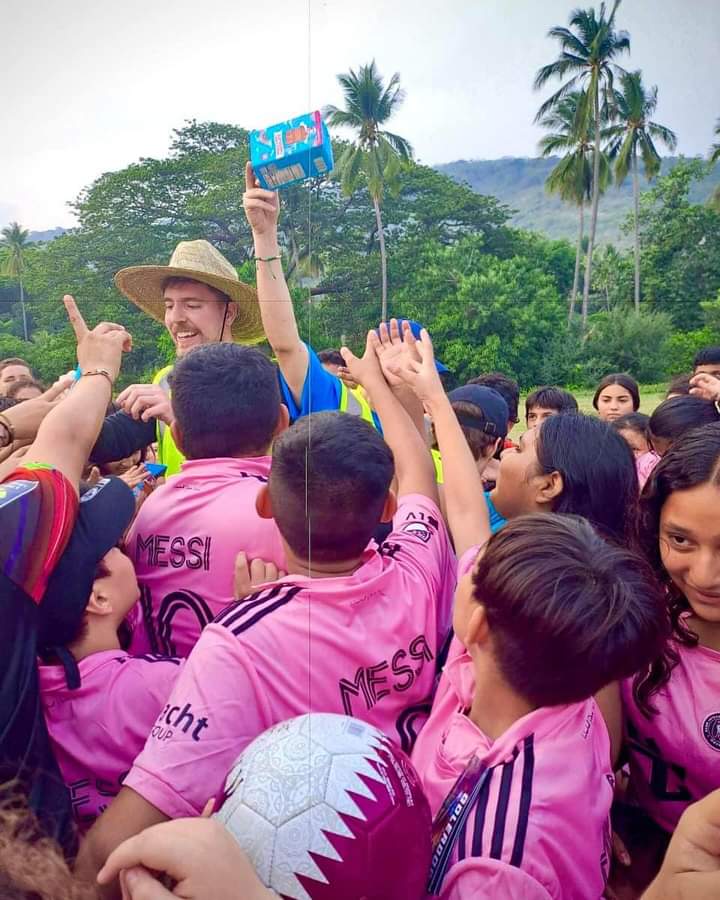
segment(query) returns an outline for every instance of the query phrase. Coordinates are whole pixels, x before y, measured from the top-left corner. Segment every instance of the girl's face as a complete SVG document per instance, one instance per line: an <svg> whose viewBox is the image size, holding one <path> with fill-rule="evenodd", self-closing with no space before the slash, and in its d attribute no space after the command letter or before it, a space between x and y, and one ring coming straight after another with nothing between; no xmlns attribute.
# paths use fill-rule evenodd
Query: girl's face
<svg viewBox="0 0 720 900"><path fill-rule="evenodd" d="M650 448L648 441L644 434L633 429L626 428L619 431L620 434L630 447L636 458L648 452Z"/></svg>
<svg viewBox="0 0 720 900"><path fill-rule="evenodd" d="M599 417L606 421L611 421L633 412L634 408L632 396L628 390L619 384L613 384L603 388L597 399L597 406Z"/></svg>
<svg viewBox="0 0 720 900"><path fill-rule="evenodd" d="M686 598L695 616L706 622L720 624L720 488L711 484L704 484L693 488L674 492L667 499L661 511L659 537L661 560L674 584Z"/></svg>
<svg viewBox="0 0 720 900"><path fill-rule="evenodd" d="M533 477L537 474L538 462L535 446L537 437L537 428L531 428L526 431L519 440L518 446L504 450L501 457L495 488L492 493L492 500L498 512L506 519L537 511L536 496L536 488Z"/></svg>

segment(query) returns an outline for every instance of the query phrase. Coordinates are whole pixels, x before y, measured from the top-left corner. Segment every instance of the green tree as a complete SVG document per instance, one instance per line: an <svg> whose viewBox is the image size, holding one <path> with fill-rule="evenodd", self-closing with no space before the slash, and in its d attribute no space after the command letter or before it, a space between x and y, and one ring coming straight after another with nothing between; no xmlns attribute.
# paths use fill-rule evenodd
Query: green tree
<svg viewBox="0 0 720 900"><path fill-rule="evenodd" d="M642 193L640 200L640 226L641 268L644 298L647 305L670 314L677 328L687 331L700 327L703 321L701 302L715 296L720 286L720 214L705 203L692 203L689 198L693 183L705 177L708 166L701 160L681 160L667 175L659 177L652 189ZM631 232L633 223L631 214L624 227L625 232Z"/></svg>
<svg viewBox="0 0 720 900"><path fill-rule="evenodd" d="M541 155L545 157L560 153L565 154L547 177L545 187L548 192L558 194L563 201L574 203L579 208L579 229L576 247L575 267L572 291L569 306L568 318L573 319L577 297L584 236L584 216L585 206L592 196L592 161L594 150L591 137L592 124L586 116L587 100L583 92L569 92L540 121L541 126L551 131L540 140ZM601 192L605 189L609 179L609 167L605 154L601 154L600 167Z"/></svg>
<svg viewBox="0 0 720 900"><path fill-rule="evenodd" d="M636 314L640 309L640 267L638 155L642 159L644 175L649 181L659 173L661 166L661 158L655 145L656 141L661 142L671 151L676 150L677 140L675 133L668 128L650 120L657 106L657 86L646 89L642 81L642 72L634 71L621 74L621 90L615 92L613 105L617 122L605 129L605 136L609 142L608 153L615 162L614 168L616 183L620 186L632 172L634 215L634 302Z"/></svg>
<svg viewBox="0 0 720 900"><path fill-rule="evenodd" d="M624 71L613 60L630 49L630 38L626 31L615 31L615 16L621 0L615 0L608 15L604 1L600 5L598 14L594 8L574 10L571 14L568 28L556 26L548 31L548 36L560 41L560 54L556 60L540 68L535 77L534 88L541 89L550 79L571 77L540 108L536 117L538 122L571 91L584 87L585 107L580 117L594 125L594 142L591 215L583 292L582 317L584 326L587 321L592 269L593 248L595 241L601 183L601 137L603 108L612 104L614 77Z"/></svg>
<svg viewBox="0 0 720 900"><path fill-rule="evenodd" d="M337 165L343 192L350 197L363 179L367 185L374 208L381 261L382 297L382 320L387 319L387 258L381 208L385 188L398 190L398 179L403 163L408 163L412 156L412 147L406 139L382 128L402 104L405 95L400 86L399 73L394 73L385 87L374 60L369 65L361 66L357 72L352 70L337 77L344 91L345 109L329 106L325 109L329 124L334 127L345 127L355 131L355 139L341 156Z"/></svg>
<svg viewBox="0 0 720 900"><path fill-rule="evenodd" d="M17 222L13 222L8 226L2 229L0 241L0 247L4 252L4 259L2 269L3 274L17 280L19 287L24 340L28 342L28 331L24 289L24 279L26 268L26 253L29 246L29 231L22 228Z"/></svg>

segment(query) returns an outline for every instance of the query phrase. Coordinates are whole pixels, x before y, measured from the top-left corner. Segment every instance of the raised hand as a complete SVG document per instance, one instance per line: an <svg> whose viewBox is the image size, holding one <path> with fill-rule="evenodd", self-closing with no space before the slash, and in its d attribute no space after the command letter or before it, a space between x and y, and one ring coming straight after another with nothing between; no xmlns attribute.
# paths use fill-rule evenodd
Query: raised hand
<svg viewBox="0 0 720 900"><path fill-rule="evenodd" d="M132 338L123 326L112 323L102 322L90 331L72 295L65 295L63 299L66 310L77 339L77 358L82 371L101 369L106 371L114 382L120 371L122 353L132 350Z"/></svg>
<svg viewBox="0 0 720 900"><path fill-rule="evenodd" d="M408 344L407 350L395 361L388 364L390 371L411 387L420 400L427 406L439 397L443 397L445 392L436 367L432 342L427 331L423 328L420 341L415 341L413 337L408 323L404 323L403 334L404 341Z"/></svg>
<svg viewBox="0 0 720 900"><path fill-rule="evenodd" d="M389 323L382 322L378 329L379 343L374 346L384 375L388 383L392 386L398 386L404 383L403 379L393 371L394 367L401 366L403 357L407 356L418 361L420 360L415 346L416 342L408 323L404 322L402 331L397 319L392 318Z"/></svg>
<svg viewBox="0 0 720 900"><path fill-rule="evenodd" d="M241 552L236 556L234 578L234 596L236 600L241 600L255 592L260 585L274 582L285 577L287 573L278 569L274 563L257 558L249 562L245 553Z"/></svg>
<svg viewBox="0 0 720 900"><path fill-rule="evenodd" d="M243 205L247 219L255 236L274 234L277 228L280 204L278 192L261 188L255 177L251 163L247 162L245 171L246 189L243 195Z"/></svg>
<svg viewBox="0 0 720 900"><path fill-rule="evenodd" d="M346 346L340 349L349 375L352 380L370 392L373 384L386 383L378 358L377 350L380 340L375 330L370 330L367 335L365 351L361 358L356 357Z"/></svg>
<svg viewBox="0 0 720 900"><path fill-rule="evenodd" d="M692 395L699 396L706 400L716 401L720 400L720 379L708 373L700 373L690 378L690 392Z"/></svg>

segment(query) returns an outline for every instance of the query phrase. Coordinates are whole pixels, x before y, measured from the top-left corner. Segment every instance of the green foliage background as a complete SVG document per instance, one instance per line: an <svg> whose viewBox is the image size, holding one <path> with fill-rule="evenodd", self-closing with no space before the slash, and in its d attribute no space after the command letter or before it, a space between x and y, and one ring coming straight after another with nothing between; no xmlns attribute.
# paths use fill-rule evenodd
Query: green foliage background
<svg viewBox="0 0 720 900"><path fill-rule="evenodd" d="M575 251L571 243L510 225L511 210L495 198L479 194L434 169L413 163L401 174L398 194L385 197L383 209L389 258L389 313L417 318L431 330L439 355L460 382L490 368L512 373L525 388L549 381L587 387L608 371L627 370L644 382L658 382L688 368L697 347L720 342L720 215L710 206L690 199L708 172L702 161L680 161L642 195L640 226L643 303L640 317L632 314L632 259L624 248L606 247L597 250L589 328L585 334L567 320L567 299L572 281ZM17 283L0 277L0 356L23 355L46 381L74 367L73 344L60 298L73 293L91 323L104 319L122 322L132 331L135 346L123 372L124 383L144 379L173 355L163 329L121 297L113 286L112 276L121 266L166 262L179 239L209 238L237 267L242 279L254 280L250 236L241 205L248 132L231 124L189 122L175 132L166 159L142 159L120 171L102 174L73 201L79 227L28 251L25 281L31 340L23 342ZM374 214L368 191L360 189L348 200L334 181L288 188L282 192L281 243L302 334L317 350L346 343L359 350L367 329L377 324L380 311L380 266Z"/></svg>

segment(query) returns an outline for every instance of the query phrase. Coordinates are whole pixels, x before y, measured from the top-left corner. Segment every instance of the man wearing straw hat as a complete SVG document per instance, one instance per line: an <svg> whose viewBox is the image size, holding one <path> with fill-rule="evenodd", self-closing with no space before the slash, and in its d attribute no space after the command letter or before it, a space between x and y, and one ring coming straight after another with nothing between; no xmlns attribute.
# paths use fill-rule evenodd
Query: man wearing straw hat
<svg viewBox="0 0 720 900"><path fill-rule="evenodd" d="M196 346L219 341L235 341L246 344L257 343L264 339L256 291L239 280L235 268L218 250L205 240L179 242L167 266L150 265L125 268L116 273L115 282L119 290L136 305L157 321L164 323L175 345L178 358ZM169 393L169 378L173 365L160 369L150 385L134 384L124 390L117 399L123 411L107 417L91 457L91 462L100 463L126 458L139 449L157 441L159 462L167 467L167 476L178 474L184 458L175 444L169 426L173 419Z"/></svg>

